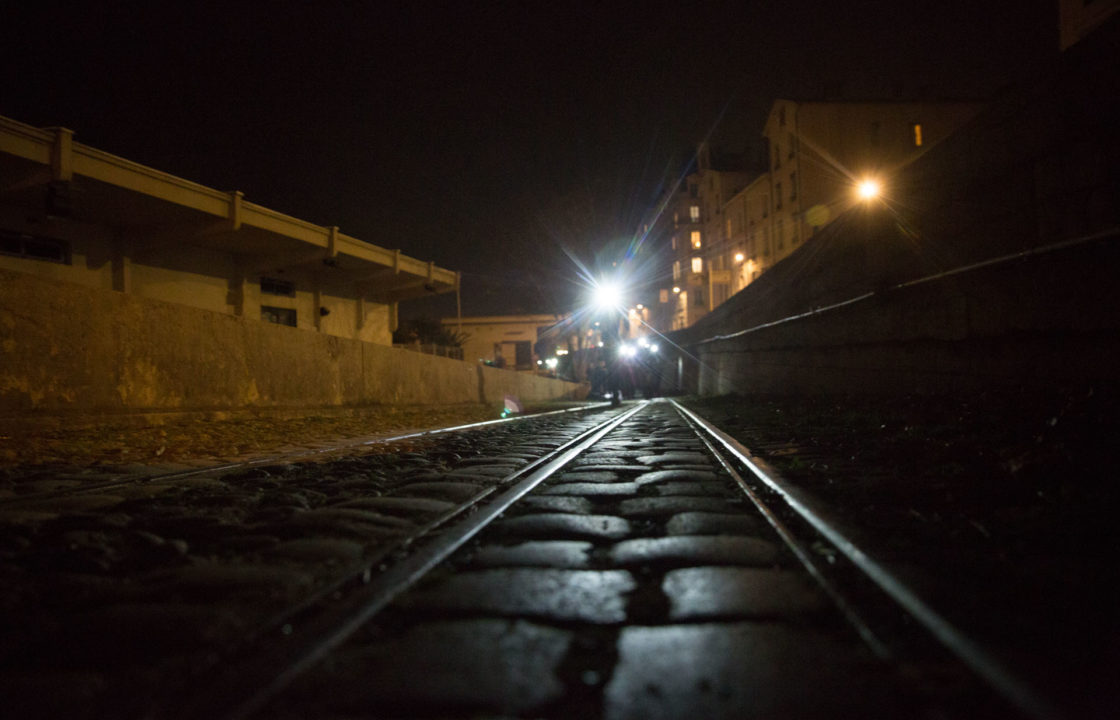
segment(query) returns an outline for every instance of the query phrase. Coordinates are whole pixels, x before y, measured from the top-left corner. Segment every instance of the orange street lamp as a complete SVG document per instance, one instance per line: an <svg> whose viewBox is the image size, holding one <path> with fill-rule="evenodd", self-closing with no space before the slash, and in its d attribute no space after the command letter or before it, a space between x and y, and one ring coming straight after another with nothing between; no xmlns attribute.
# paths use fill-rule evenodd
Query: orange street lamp
<svg viewBox="0 0 1120 720"><path fill-rule="evenodd" d="M877 180L869 178L861 181L857 187L857 193L860 198L864 200L870 200L879 196L881 192L881 185Z"/></svg>

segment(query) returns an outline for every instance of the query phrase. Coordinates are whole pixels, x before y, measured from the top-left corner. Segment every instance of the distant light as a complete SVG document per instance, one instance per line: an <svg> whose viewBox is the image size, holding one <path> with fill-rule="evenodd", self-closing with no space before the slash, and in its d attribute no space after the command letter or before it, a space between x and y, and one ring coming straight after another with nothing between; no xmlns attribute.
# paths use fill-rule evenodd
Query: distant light
<svg viewBox="0 0 1120 720"><path fill-rule="evenodd" d="M681 288L679 286L675 286L672 289L674 294L675 293L679 293L681 292Z"/></svg>
<svg viewBox="0 0 1120 720"><path fill-rule="evenodd" d="M639 303L639 304L636 305L636 309L639 310L640 310L644 309L644 305Z"/></svg>
<svg viewBox="0 0 1120 720"><path fill-rule="evenodd" d="M633 345L627 344L622 344L619 349L620 354L624 357L632 357L636 354L636 350Z"/></svg>
<svg viewBox="0 0 1120 720"><path fill-rule="evenodd" d="M656 344L650 344L649 347L649 351L652 353L657 353L659 349L658 345Z"/></svg>
<svg viewBox="0 0 1120 720"><path fill-rule="evenodd" d="M621 303L622 297L621 289L615 284L610 282L603 282L596 285L593 291L593 303L600 309L609 309L618 307Z"/></svg>
<svg viewBox="0 0 1120 720"><path fill-rule="evenodd" d="M548 358L545 362L546 366L551 369L555 369L558 364L558 359L554 357Z"/></svg>
<svg viewBox="0 0 1120 720"><path fill-rule="evenodd" d="M538 365L542 365L543 363L543 361L542 360L538 360L536 364Z"/></svg>
<svg viewBox="0 0 1120 720"><path fill-rule="evenodd" d="M566 349L559 348L554 352L558 356L564 356L568 354L568 350Z"/></svg>
<svg viewBox="0 0 1120 720"><path fill-rule="evenodd" d="M745 259L745 255L741 252L737 252L734 256L735 263L736 262L741 262Z"/></svg>
<svg viewBox="0 0 1120 720"><path fill-rule="evenodd" d="M858 194L862 199L869 200L878 196L881 191L881 186L875 179L866 179L859 184L857 190Z"/></svg>
<svg viewBox="0 0 1120 720"><path fill-rule="evenodd" d="M604 343L601 341L599 341L597 347L601 348L604 347Z"/></svg>
<svg viewBox="0 0 1120 720"><path fill-rule="evenodd" d="M639 339L639 345L644 348L649 347L649 343L644 337Z"/></svg>

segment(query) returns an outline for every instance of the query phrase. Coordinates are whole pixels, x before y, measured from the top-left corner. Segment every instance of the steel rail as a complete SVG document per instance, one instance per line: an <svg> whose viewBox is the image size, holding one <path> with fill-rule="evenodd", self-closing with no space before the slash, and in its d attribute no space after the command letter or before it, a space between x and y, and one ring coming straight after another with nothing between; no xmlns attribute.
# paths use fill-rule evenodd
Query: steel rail
<svg viewBox="0 0 1120 720"><path fill-rule="evenodd" d="M719 450L712 443L704 428L698 425L694 417L682 415L719 463L751 501L810 575L830 598L842 615L876 656L884 660L891 659L893 655L884 643L871 628L855 607L823 573L804 545ZM679 404L676 409L681 410Z"/></svg>
<svg viewBox="0 0 1120 720"><path fill-rule="evenodd" d="M702 428L758 479L785 501L787 505L834 546L904 610L921 624L936 640L1004 699L1035 720L1056 720L1067 717L985 649L966 635L925 602L910 588L862 550L839 530L827 512L805 494L783 480L770 468L736 440L676 401L670 399L676 408Z"/></svg>
<svg viewBox="0 0 1120 720"><path fill-rule="evenodd" d="M456 432L471 431L498 424L534 419L560 414L587 411L607 407L610 403L596 403L590 405L452 426L411 432L399 435L357 440L315 450L300 450L242 461L154 474L129 474L116 479L75 488L68 488L0 499L0 508L9 508L55 498L86 494L129 485L148 482L172 481L210 474L283 462L309 461L333 453L343 453L356 448L393 443L406 440Z"/></svg>
<svg viewBox="0 0 1120 720"><path fill-rule="evenodd" d="M285 638L285 647L270 653L264 663L243 669L226 667L218 683L228 685L178 710L176 716L187 718L202 717L221 717L230 720L243 720L260 710L300 675L344 642L381 610L464 544L518 500L646 406L644 402L585 432L499 482L498 486L509 485L489 502L455 524L445 528L430 542L417 547L411 555L371 579L330 612L310 621L307 626Z"/></svg>

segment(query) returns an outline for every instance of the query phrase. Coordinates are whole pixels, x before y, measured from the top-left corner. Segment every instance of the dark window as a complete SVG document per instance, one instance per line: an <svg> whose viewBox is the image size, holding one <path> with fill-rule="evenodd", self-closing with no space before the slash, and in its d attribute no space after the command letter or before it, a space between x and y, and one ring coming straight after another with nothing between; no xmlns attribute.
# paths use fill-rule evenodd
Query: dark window
<svg viewBox="0 0 1120 720"><path fill-rule="evenodd" d="M289 297L296 297L295 282L291 281L265 277L261 277L260 284L261 293L265 294Z"/></svg>
<svg viewBox="0 0 1120 720"><path fill-rule="evenodd" d="M295 309L281 308L266 306L261 306L261 317L262 321L293 327L297 327L297 313Z"/></svg>
<svg viewBox="0 0 1120 720"><path fill-rule="evenodd" d="M796 170L790 174L790 200L792 201L797 199L797 175Z"/></svg>
<svg viewBox="0 0 1120 720"><path fill-rule="evenodd" d="M532 349L530 341L517 341L514 343L515 349L515 364L517 369L532 369Z"/></svg>
<svg viewBox="0 0 1120 720"><path fill-rule="evenodd" d="M29 235L8 231L0 230L0 253L20 257L64 264L70 264L70 256L68 244L60 240Z"/></svg>
<svg viewBox="0 0 1120 720"><path fill-rule="evenodd" d="M782 209L782 186L780 182L775 183L775 205L776 209Z"/></svg>

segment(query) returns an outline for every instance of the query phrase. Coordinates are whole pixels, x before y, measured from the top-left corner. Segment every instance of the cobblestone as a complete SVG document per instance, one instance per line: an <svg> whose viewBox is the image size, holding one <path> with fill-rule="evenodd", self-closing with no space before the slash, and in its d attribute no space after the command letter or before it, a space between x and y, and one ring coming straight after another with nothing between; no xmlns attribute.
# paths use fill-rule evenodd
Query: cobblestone
<svg viewBox="0 0 1120 720"><path fill-rule="evenodd" d="M677 621L735 617L742 618L767 618L788 617L824 611L828 606L827 601L818 588L810 584L803 574L785 570L717 567L694 567L674 570L666 574L662 588L670 603L670 618Z"/></svg>
<svg viewBox="0 0 1120 720"><path fill-rule="evenodd" d="M584 569L590 566L589 554L593 548L592 543L581 541L531 541L512 546L489 545L481 548L469 555L469 565L483 567L531 566L564 569Z"/></svg>
<svg viewBox="0 0 1120 720"><path fill-rule="evenodd" d="M642 455L636 459L641 463L651 466L685 466L689 469L708 470L711 466L711 461L707 455L699 452L677 451L671 451L656 454Z"/></svg>
<svg viewBox="0 0 1120 720"><path fill-rule="evenodd" d="M685 496L669 496L667 497L642 497L625 500L620 503L620 514L627 517L663 517L685 512L696 512L700 511L713 512L727 511L733 502L723 497Z"/></svg>
<svg viewBox="0 0 1120 720"><path fill-rule="evenodd" d="M690 565L742 565L765 566L775 563L781 554L781 548L772 542L754 537L714 536L674 536L661 538L642 538L623 541L613 546L610 551L610 557L613 562L623 566L654 563L663 564L668 563Z"/></svg>
<svg viewBox="0 0 1120 720"><path fill-rule="evenodd" d="M777 718L820 719L912 716L914 711L895 695L868 680L876 675L867 672L871 663L862 659L857 649L811 631L770 624L732 623L679 626L624 628L618 643L619 663L605 691L605 720L646 720L690 718L721 719Z"/></svg>
<svg viewBox="0 0 1120 720"><path fill-rule="evenodd" d="M563 513L541 513L499 520L493 525L498 530L520 536L559 539L617 539L627 536L631 531L630 524L623 518L599 515L579 515Z"/></svg>
<svg viewBox="0 0 1120 720"><path fill-rule="evenodd" d="M715 473L708 470L686 470L676 469L668 470L648 471L648 468L643 468L643 472L638 477L634 478L635 482L643 485L671 481L694 482L706 482L715 481L719 478Z"/></svg>
<svg viewBox="0 0 1120 720"><path fill-rule="evenodd" d="M603 483L599 482L572 482L551 485L541 491L542 495L555 495L580 496L589 498L611 496L631 496L637 493L639 487L637 483L628 482Z"/></svg>
<svg viewBox="0 0 1120 720"><path fill-rule="evenodd" d="M462 707L487 708L500 715L519 715L529 713L561 697L565 690L555 673L568 650L572 635L566 631L519 620L480 619L422 624L387 642L341 654L300 682L296 695L303 694L311 698L306 717L321 715L323 698L327 698L328 708L346 716L413 717Z"/></svg>
<svg viewBox="0 0 1120 720"><path fill-rule="evenodd" d="M539 494L523 498L520 502L520 507L529 509L555 513L590 514L592 510L592 504L587 498L564 496L548 496Z"/></svg>
<svg viewBox="0 0 1120 720"><path fill-rule="evenodd" d="M697 511L675 513L666 524L666 533L670 535L695 535L728 534L755 535L765 530L766 523L759 518L752 516L722 512L712 512Z"/></svg>
<svg viewBox="0 0 1120 720"><path fill-rule="evenodd" d="M628 572L616 570L605 571L518 568L485 570L461 573L425 584L402 599L399 604L406 609L422 609L441 613L454 612L480 614L511 615L557 621L578 621L599 624L622 623L626 618L624 596L635 588L635 582Z"/></svg>

